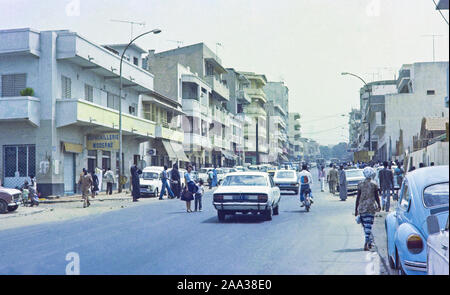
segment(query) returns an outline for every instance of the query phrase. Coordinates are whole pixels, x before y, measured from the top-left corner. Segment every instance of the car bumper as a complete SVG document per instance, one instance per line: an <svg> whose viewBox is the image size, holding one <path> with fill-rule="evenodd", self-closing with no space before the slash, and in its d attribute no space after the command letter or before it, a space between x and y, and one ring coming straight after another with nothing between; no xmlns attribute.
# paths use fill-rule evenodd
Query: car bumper
<svg viewBox="0 0 450 295"><path fill-rule="evenodd" d="M14 201L10 203L9 202L8 207L20 206L22 203L21 201Z"/></svg>
<svg viewBox="0 0 450 295"><path fill-rule="evenodd" d="M357 191L358 186L356 185L348 185L347 187L347 191L350 192Z"/></svg>
<svg viewBox="0 0 450 295"><path fill-rule="evenodd" d="M419 274L419 275L428 273L427 272L427 263L425 262L414 261L404 260L403 263L405 273L410 274Z"/></svg>
<svg viewBox="0 0 450 295"><path fill-rule="evenodd" d="M156 196L156 191L141 190L140 192L141 196Z"/></svg>
<svg viewBox="0 0 450 295"><path fill-rule="evenodd" d="M268 203L243 202L223 202L225 203L217 202L213 202L214 207L218 210L235 211L263 211L267 209L267 207Z"/></svg>
<svg viewBox="0 0 450 295"><path fill-rule="evenodd" d="M277 187L281 190L298 190L299 188L299 186L294 184L285 184L275 183Z"/></svg>

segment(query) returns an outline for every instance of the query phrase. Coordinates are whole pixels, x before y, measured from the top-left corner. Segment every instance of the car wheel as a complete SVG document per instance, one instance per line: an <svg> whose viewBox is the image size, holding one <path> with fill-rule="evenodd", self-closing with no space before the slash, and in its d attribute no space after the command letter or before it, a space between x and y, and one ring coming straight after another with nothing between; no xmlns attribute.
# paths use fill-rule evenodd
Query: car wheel
<svg viewBox="0 0 450 295"><path fill-rule="evenodd" d="M18 209L18 205L14 205L16 206L11 206L6 209L10 212L12 212Z"/></svg>
<svg viewBox="0 0 450 295"><path fill-rule="evenodd" d="M224 212L220 210L216 213L218 213L218 220L221 222L225 220L225 216L226 216Z"/></svg>
<svg viewBox="0 0 450 295"><path fill-rule="evenodd" d="M268 209L264 211L263 215L264 219L268 221L272 220L272 214L273 212L272 207L269 207Z"/></svg>
<svg viewBox="0 0 450 295"><path fill-rule="evenodd" d="M274 208L273 209L273 215L279 215L279 204L276 204L278 205Z"/></svg>
<svg viewBox="0 0 450 295"><path fill-rule="evenodd" d="M7 211L8 205L4 200L0 200L0 214L6 213L8 210Z"/></svg>

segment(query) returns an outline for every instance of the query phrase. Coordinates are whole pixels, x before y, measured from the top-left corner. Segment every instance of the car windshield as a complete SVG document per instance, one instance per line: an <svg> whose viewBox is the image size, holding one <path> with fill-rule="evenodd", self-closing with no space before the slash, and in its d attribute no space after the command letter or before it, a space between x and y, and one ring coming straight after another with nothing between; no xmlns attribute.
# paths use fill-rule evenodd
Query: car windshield
<svg viewBox="0 0 450 295"><path fill-rule="evenodd" d="M226 177L222 185L223 186L266 186L267 182L265 177L260 175L231 175Z"/></svg>
<svg viewBox="0 0 450 295"><path fill-rule="evenodd" d="M198 173L207 173L208 171L208 169L202 168L198 170Z"/></svg>
<svg viewBox="0 0 450 295"><path fill-rule="evenodd" d="M363 170L347 170L345 171L346 173L346 177L350 178L357 177L364 177Z"/></svg>
<svg viewBox="0 0 450 295"><path fill-rule="evenodd" d="M424 191L423 196L424 203L426 207L431 207L443 205L448 205L449 203L449 183L448 182L444 183L436 184L426 187Z"/></svg>
<svg viewBox="0 0 450 295"><path fill-rule="evenodd" d="M294 178L295 176L295 172L293 171L280 171L276 173L276 178Z"/></svg>
<svg viewBox="0 0 450 295"><path fill-rule="evenodd" d="M141 176L144 179L158 179L159 177L159 173L155 172L143 172Z"/></svg>

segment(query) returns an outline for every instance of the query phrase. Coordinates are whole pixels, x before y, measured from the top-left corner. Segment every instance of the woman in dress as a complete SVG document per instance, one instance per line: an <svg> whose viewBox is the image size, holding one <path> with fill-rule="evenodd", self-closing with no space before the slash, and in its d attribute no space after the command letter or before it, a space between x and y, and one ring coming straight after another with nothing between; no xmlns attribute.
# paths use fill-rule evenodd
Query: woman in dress
<svg viewBox="0 0 450 295"><path fill-rule="evenodd" d="M187 169L187 171L184 176L185 178L186 185L184 189L183 193L181 197L181 200L186 201L186 209L188 213L192 213L191 206L191 202L194 198L194 194L198 191L198 187L197 186L192 179L190 172L192 171L192 167L190 164Z"/></svg>

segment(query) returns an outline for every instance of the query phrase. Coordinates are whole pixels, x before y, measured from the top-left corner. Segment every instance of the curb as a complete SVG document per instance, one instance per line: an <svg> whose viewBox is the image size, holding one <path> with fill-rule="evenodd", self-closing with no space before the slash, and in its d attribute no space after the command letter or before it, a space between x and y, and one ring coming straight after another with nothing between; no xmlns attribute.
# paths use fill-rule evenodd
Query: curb
<svg viewBox="0 0 450 295"><path fill-rule="evenodd" d="M40 204L51 204L66 203L77 202L81 202L83 201L81 197L79 198L81 199L62 200L55 201L51 200L43 201L39 201ZM115 201L126 200L130 200L133 198L131 197L120 197L116 198L100 199L94 198L90 198L90 201Z"/></svg>
<svg viewBox="0 0 450 295"><path fill-rule="evenodd" d="M15 215L17 214L6 216L7 217L2 217L2 219L5 219L17 217L23 217L32 215L45 212L45 211L49 211L45 209L42 209L40 210L28 213L21 215Z"/></svg>

